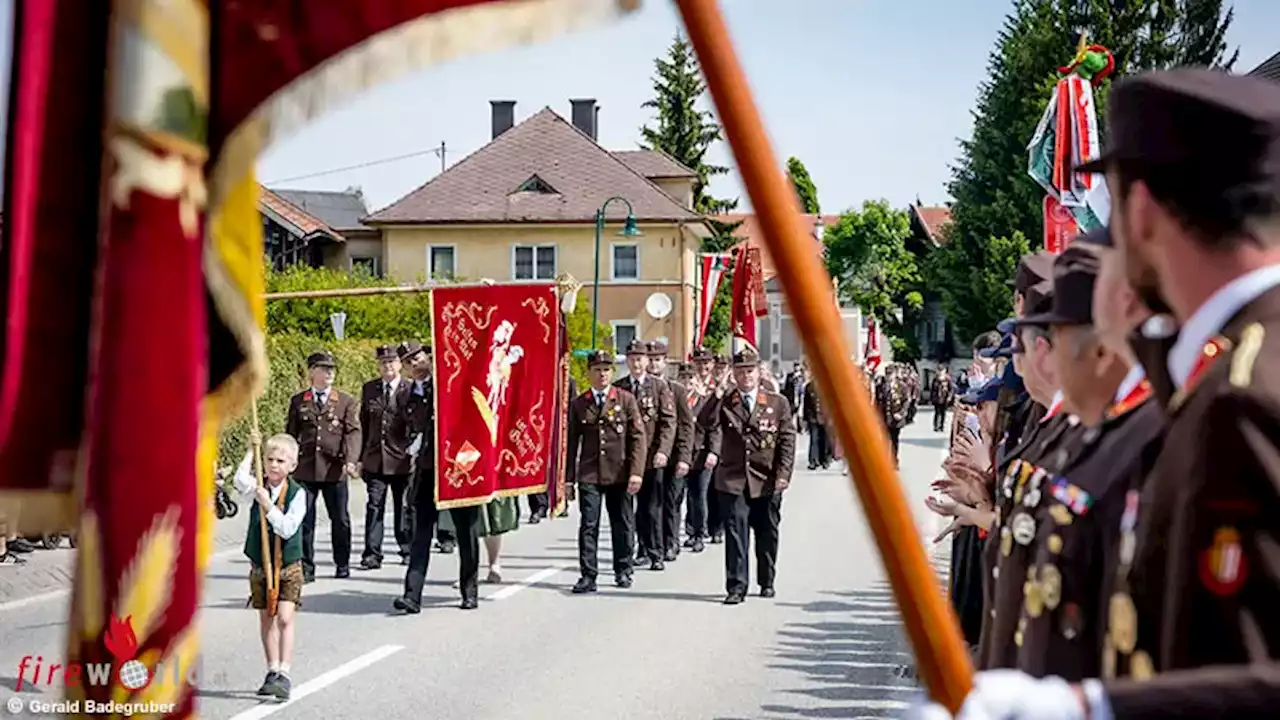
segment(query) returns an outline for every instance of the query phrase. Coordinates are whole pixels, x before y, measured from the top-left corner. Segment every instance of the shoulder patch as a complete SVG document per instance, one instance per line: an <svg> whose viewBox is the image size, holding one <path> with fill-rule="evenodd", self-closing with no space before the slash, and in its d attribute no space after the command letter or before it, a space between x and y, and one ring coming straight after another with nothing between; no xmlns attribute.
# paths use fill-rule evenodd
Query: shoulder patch
<svg viewBox="0 0 1280 720"><path fill-rule="evenodd" d="M1253 368L1260 353L1265 337L1265 329L1263 325L1255 322L1244 329L1231 361L1229 376L1230 383L1235 387L1244 388L1251 384Z"/></svg>

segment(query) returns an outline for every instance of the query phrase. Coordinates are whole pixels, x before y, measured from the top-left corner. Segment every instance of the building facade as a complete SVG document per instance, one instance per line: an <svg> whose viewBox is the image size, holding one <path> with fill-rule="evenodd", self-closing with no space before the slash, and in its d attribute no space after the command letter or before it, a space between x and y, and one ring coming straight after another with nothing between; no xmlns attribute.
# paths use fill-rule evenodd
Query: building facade
<svg viewBox="0 0 1280 720"><path fill-rule="evenodd" d="M612 152L596 143L598 109L594 100L573 100L571 123L547 107L519 123L514 122L515 102L491 102L492 141L419 188L362 221L381 232L386 274L404 281L457 280L511 282L553 280L566 272L584 284L585 299L590 303L596 270L596 214L608 202L599 245L599 323L611 328L615 346L622 347L633 338L666 340L675 355L683 356L692 342L695 265L698 246L710 232L702 216L690 209L696 174L662 153L644 150ZM672 311L661 318L650 316L645 306L654 294L667 296ZM622 236L630 204L640 236Z"/></svg>

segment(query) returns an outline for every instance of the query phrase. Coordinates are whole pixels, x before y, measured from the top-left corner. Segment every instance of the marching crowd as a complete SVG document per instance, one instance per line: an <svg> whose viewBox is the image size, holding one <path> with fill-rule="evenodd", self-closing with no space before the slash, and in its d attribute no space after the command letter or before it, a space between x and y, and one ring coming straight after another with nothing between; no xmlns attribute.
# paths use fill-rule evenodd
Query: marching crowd
<svg viewBox="0 0 1280 720"><path fill-rule="evenodd" d="M1013 287L1015 316L974 342L978 381L958 400L949 459L927 505L953 522L940 539L954 532L951 598L978 670L973 689L956 717L969 720L1032 718L1086 719L1196 717L1277 717L1280 713L1280 485L1280 383L1276 366L1280 289L1280 87L1263 80L1203 70L1178 70L1137 76L1117 83L1109 100L1110 151L1078 171L1105 173L1112 198L1110 226L1082 235L1056 256L1041 251L1021 258ZM952 715L937 705L916 707L918 717L948 718Z"/></svg>

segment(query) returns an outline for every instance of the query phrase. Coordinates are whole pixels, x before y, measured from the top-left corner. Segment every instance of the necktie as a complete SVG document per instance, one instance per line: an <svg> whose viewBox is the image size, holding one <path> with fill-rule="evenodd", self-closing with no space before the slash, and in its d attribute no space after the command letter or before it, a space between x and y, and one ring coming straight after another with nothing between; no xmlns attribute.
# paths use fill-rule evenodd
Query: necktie
<svg viewBox="0 0 1280 720"><path fill-rule="evenodd" d="M384 382L383 402L383 406L387 408L390 404L391 390L391 382Z"/></svg>
<svg viewBox="0 0 1280 720"><path fill-rule="evenodd" d="M600 392L595 392L596 399L596 403L598 407L602 407L604 403L604 395Z"/></svg>

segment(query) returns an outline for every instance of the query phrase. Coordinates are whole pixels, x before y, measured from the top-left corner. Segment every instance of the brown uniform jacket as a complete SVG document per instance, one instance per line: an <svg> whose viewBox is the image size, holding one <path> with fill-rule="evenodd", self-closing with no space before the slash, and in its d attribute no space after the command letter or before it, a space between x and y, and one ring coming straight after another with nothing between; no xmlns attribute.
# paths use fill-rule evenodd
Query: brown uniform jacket
<svg viewBox="0 0 1280 720"><path fill-rule="evenodd" d="M667 382L657 377L646 375L642 383L636 385L630 376L615 381L614 386L627 391L634 396L639 407L644 428L647 446L646 459L646 469L653 469L654 456L660 453L667 456L669 465L675 462L672 453L675 439L677 422L674 398L670 387Z"/></svg>
<svg viewBox="0 0 1280 720"><path fill-rule="evenodd" d="M1133 479L1143 477L1150 469L1163 436L1163 413L1158 403L1151 399L1113 408L1100 427L1081 433L1081 450L1066 468L1044 483L1042 490L1046 495L1037 514L1038 529L1019 622L1023 629L1023 643L1017 654L1017 668L1036 677L1056 675L1070 682L1101 676L1107 606L1108 568L1115 568L1118 545L1108 540L1118 523L1125 507L1125 494Z"/></svg>
<svg viewBox="0 0 1280 720"><path fill-rule="evenodd" d="M1125 579L1136 615L1136 642L1131 645L1125 598L1113 595L1107 635L1119 655L1125 655L1131 680L1116 680L1106 687L1116 717L1275 717L1280 707L1280 504L1280 364L1280 289L1272 289L1242 308L1202 354L1201 370L1169 401L1167 437L1154 469L1140 488L1133 488L1135 530L1129 534L1121 523L1116 542L1131 534L1137 551Z"/></svg>
<svg viewBox="0 0 1280 720"><path fill-rule="evenodd" d="M311 389L296 394L291 398L287 415L285 432L295 438L299 445L298 466L293 476L300 481L329 482L345 481L344 465L348 463L358 464L360 460L361 437L357 400L335 388L330 388L324 406L318 405Z"/></svg>
<svg viewBox="0 0 1280 720"><path fill-rule="evenodd" d="M410 487L407 501L411 504L415 501L418 492L424 488L434 496L435 488L436 456L436 446L434 408L434 384L432 378L422 381L420 389L415 381L407 379L403 381L408 387L408 394L405 402L399 410L405 434L411 447L415 438L422 437L416 452L412 453Z"/></svg>
<svg viewBox="0 0 1280 720"><path fill-rule="evenodd" d="M790 480L794 464L796 432L790 407L780 394L759 390L753 409L749 414L740 390L735 390L723 398L717 410L715 423L710 427L709 450L719 458L714 482L716 489L727 493L755 498L774 494L776 481L780 479Z"/></svg>
<svg viewBox="0 0 1280 720"><path fill-rule="evenodd" d="M709 389L704 393L700 393L691 386L684 402L694 420L691 459L691 474L699 472L706 466L711 425L716 422L716 410L720 401L713 390Z"/></svg>
<svg viewBox="0 0 1280 720"><path fill-rule="evenodd" d="M643 476L645 468L645 438L640 411L635 397L627 391L611 386L606 392L603 408L598 406L592 389L580 394L569 403L568 422L566 483L576 483L606 485L625 483L633 476Z"/></svg>
<svg viewBox="0 0 1280 720"><path fill-rule="evenodd" d="M384 401L384 379L376 378L365 383L362 388L359 418L363 443L361 462L363 472L388 475L408 475L410 468L410 459L408 453L409 437L399 409L408 401L411 383L403 379L399 380L388 402Z"/></svg>
<svg viewBox="0 0 1280 720"><path fill-rule="evenodd" d="M977 664L983 669L1015 667L1017 651L1023 640L1023 631L1019 622L1023 600L1023 591L1030 559L1030 546L1036 535L1035 514L1049 489L1049 480L1067 463L1082 430L1077 419L1061 412L1050 416L1023 438L1010 456L1008 465L995 481L996 520L988 535L983 554L985 609Z"/></svg>
<svg viewBox="0 0 1280 720"><path fill-rule="evenodd" d="M812 380L805 384L803 392L803 420L808 424L826 424L827 418L818 391L817 382Z"/></svg>
<svg viewBox="0 0 1280 720"><path fill-rule="evenodd" d="M690 390L684 384L674 381L667 381L672 393L676 419L676 427L672 453L671 465L674 473L674 464L682 462L691 466L695 440L695 416L690 405Z"/></svg>

